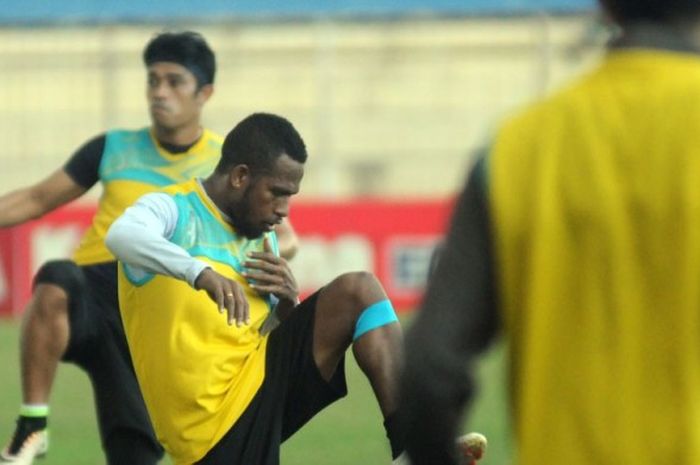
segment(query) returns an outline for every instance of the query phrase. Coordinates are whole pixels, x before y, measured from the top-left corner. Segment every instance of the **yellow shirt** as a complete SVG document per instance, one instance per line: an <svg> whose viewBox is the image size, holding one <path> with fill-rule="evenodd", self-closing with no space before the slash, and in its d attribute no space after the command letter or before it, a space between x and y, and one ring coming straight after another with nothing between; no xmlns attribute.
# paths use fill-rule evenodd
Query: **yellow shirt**
<svg viewBox="0 0 700 465"><path fill-rule="evenodd" d="M196 291L184 281L161 275L137 275L134 269L119 263L119 296L122 318L137 377L157 436L176 464L188 464L198 461L221 439L247 407L262 383L265 371L265 353L267 337L260 334L260 329L270 310L270 302L259 295L240 274L246 253L263 250L263 239L250 240L238 236L206 195L196 179L164 189L177 204L178 220L170 241L188 251L190 255L208 263L219 273L236 281L243 287L250 307L250 325L230 326L215 304L204 291ZM273 249L276 250L276 237L270 232Z"/></svg>
<svg viewBox="0 0 700 465"><path fill-rule="evenodd" d="M490 194L504 322L513 344L511 366L516 433L521 465L659 464L700 465L700 60L696 55L637 49L612 52L601 67L573 85L508 122L497 135L490 159Z"/></svg>
<svg viewBox="0 0 700 465"><path fill-rule="evenodd" d="M201 138L186 153L172 154L160 147L148 128L135 131L117 130L107 132L104 151L99 169L99 178L104 188L92 224L83 237L72 258L80 265L86 265L114 261L114 257L104 245L104 239L107 231L114 220L130 205L145 193L152 192L166 186L198 177L208 176L213 171L221 155L222 137L205 129Z"/></svg>

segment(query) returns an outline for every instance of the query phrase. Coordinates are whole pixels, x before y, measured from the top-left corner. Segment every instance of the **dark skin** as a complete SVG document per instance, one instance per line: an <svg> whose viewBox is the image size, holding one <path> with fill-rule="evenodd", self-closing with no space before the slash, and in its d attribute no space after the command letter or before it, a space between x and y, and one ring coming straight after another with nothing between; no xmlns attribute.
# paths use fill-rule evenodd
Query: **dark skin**
<svg viewBox="0 0 700 465"><path fill-rule="evenodd" d="M250 259L245 262L246 269L251 270L244 272L243 276L257 283L249 285L262 294L274 294L280 301L277 306L277 314L283 320L297 303L299 292L297 283L286 260L281 257L274 255L267 239L264 240L265 252L254 252L249 254ZM249 324L249 306L241 286L236 282L223 276L208 267L198 277L195 283L197 289L205 290L213 301L217 303L220 313L226 312L229 325Z"/></svg>
<svg viewBox="0 0 700 465"><path fill-rule="evenodd" d="M386 417L396 411L397 403L395 380L401 358L401 330L398 323L392 323L367 333L354 342L352 337L358 317L368 306L387 297L379 282L371 273L360 272L343 274L322 288L317 299L313 341L313 357L322 377L327 380L331 379L348 347L352 345L356 360L370 381L382 413ZM255 177L246 165L233 166L227 173L215 173L204 182L204 188L217 207L229 215L239 231L250 237L257 237L273 228L288 215L290 197L298 192L304 166L283 153L268 173ZM250 259L245 262L245 277L256 282L252 287L263 294L272 292L280 301L275 311L283 321L298 303L298 286L286 260L273 254L267 243L264 252L250 253ZM229 324L246 324L249 320L249 309L242 287L236 282L225 277L210 269L205 269L195 281L195 288L205 290L221 311L226 311Z"/></svg>
<svg viewBox="0 0 700 465"><path fill-rule="evenodd" d="M288 215L290 197L298 192L303 173L303 164L283 154L276 161L270 172L255 176L247 165L236 165L226 173L215 172L203 183L205 190L217 207L233 219L238 231L250 238L259 237L281 223ZM246 269L243 276L256 282L250 286L262 294L273 294L279 299L278 314L282 319L297 304L299 291L297 283L286 260L272 252L269 242L265 240L265 252L252 252L245 264ZM249 307L242 287L236 282L223 276L211 269L204 269L195 282L195 288L205 290L213 301L217 303L220 312L226 312L228 323L238 326L249 323Z"/></svg>

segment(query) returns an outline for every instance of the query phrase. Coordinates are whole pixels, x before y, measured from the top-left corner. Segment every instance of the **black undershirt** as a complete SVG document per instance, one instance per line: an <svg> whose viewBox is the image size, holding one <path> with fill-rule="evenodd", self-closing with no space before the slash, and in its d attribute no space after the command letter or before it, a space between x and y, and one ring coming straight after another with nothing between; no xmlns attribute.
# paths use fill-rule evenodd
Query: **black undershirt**
<svg viewBox="0 0 700 465"><path fill-rule="evenodd" d="M90 188L100 181L99 170L106 143L106 132L91 139L85 143L77 150L74 153L64 166L64 170L71 178L75 182L86 189ZM178 154L187 152L197 141L187 145L176 145L158 141L160 147L172 154Z"/></svg>

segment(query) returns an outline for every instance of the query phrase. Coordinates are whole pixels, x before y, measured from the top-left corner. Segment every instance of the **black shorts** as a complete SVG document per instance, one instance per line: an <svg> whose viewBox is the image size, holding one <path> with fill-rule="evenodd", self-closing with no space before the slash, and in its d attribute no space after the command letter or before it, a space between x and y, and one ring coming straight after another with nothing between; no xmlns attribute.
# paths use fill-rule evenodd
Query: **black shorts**
<svg viewBox="0 0 700 465"><path fill-rule="evenodd" d="M305 300L295 308L289 318L270 334L267 348L265 378L261 387L244 413L227 433L198 464L203 465L279 465L280 444L291 436L320 411L331 403L347 394L343 357L330 382L323 380L313 358L313 335L317 293Z"/></svg>
<svg viewBox="0 0 700 465"><path fill-rule="evenodd" d="M68 305L70 332L68 347L62 360L74 363L87 372L93 386L100 432L103 444L109 455L113 436L120 435L136 439L133 448L147 448L142 455L135 451L134 457L163 456L163 451L154 434L134 372L118 306L117 281L117 267L115 262L85 266L79 266L68 260L49 261L38 271L33 286L44 283L53 284L63 288L68 295ZM114 438L114 443L122 443L121 438ZM149 460L139 460L140 463L149 463ZM110 460L110 464L123 461Z"/></svg>

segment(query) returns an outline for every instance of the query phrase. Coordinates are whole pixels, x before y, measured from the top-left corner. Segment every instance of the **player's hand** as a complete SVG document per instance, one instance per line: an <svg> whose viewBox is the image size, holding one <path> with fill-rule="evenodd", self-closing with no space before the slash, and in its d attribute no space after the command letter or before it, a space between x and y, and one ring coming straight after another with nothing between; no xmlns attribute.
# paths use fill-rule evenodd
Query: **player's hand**
<svg viewBox="0 0 700 465"><path fill-rule="evenodd" d="M287 262L284 258L276 256L272 251L267 236L264 240L264 252L252 252L248 254L249 258L244 264L246 271L242 274L249 282L251 287L255 289L262 294L273 294L282 302L289 304L296 305L299 293L297 283Z"/></svg>
<svg viewBox="0 0 700 465"><path fill-rule="evenodd" d="M236 326L243 324L249 324L250 320L249 306L242 287L236 282L222 275L210 268L205 268L199 275L195 281L195 288L199 290L205 290L209 296L218 306L220 314L226 311L228 324L231 325L235 322Z"/></svg>

